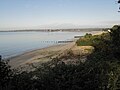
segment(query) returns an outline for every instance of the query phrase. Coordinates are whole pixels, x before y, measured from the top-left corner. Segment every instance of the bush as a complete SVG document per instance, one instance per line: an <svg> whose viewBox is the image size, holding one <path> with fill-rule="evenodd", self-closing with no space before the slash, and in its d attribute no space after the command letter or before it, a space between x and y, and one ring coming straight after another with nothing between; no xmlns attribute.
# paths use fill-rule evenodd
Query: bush
<svg viewBox="0 0 120 90"><path fill-rule="evenodd" d="M120 57L120 26L118 25L114 25L116 26L112 26L114 27L112 28L110 33L111 37L112 46L113 50L114 53L113 53L115 57L119 59Z"/></svg>
<svg viewBox="0 0 120 90"><path fill-rule="evenodd" d="M0 60L0 87L1 89L6 88L7 88L8 84L9 86L10 79L11 79L13 74L11 68L10 70L10 66L8 66L8 63L4 61Z"/></svg>

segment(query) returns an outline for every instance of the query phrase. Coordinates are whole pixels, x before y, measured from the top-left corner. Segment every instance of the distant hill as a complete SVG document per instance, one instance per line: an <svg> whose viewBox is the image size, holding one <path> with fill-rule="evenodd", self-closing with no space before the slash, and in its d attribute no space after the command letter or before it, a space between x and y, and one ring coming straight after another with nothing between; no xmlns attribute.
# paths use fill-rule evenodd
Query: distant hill
<svg viewBox="0 0 120 90"><path fill-rule="evenodd" d="M31 31L40 32L52 32L63 31L74 32L78 32L81 31L79 32L84 31L103 31L104 29L104 31L109 29L105 28L86 28L78 29L80 28L76 29L25 29L21 30L23 29L19 30L1 30L0 32L33 32Z"/></svg>

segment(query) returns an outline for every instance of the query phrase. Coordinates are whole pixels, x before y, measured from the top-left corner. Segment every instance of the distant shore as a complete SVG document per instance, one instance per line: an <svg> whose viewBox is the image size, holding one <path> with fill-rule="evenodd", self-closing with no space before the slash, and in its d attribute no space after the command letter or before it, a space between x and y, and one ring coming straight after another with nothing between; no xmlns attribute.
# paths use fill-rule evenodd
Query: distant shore
<svg viewBox="0 0 120 90"><path fill-rule="evenodd" d="M60 31L65 32L84 32L89 31L87 32L91 31L89 32L94 31L101 31L107 28L79 28L77 29L28 29L14 30L15 29L11 30L0 30L0 32L56 32Z"/></svg>

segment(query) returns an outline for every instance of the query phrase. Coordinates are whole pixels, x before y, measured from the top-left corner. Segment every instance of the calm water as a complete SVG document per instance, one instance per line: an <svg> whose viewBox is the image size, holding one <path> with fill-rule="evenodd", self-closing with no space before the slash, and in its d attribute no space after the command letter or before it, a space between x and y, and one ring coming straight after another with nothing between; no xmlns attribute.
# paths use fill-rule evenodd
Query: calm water
<svg viewBox="0 0 120 90"><path fill-rule="evenodd" d="M6 58L21 54L25 52L26 52L40 48L48 47L49 46L59 44L54 41L66 40L69 40L73 38L74 38L75 35L81 35L81 36L85 34L87 32L0 32L0 56L1 54L3 58ZM53 42L48 42L48 41L52 41Z"/></svg>

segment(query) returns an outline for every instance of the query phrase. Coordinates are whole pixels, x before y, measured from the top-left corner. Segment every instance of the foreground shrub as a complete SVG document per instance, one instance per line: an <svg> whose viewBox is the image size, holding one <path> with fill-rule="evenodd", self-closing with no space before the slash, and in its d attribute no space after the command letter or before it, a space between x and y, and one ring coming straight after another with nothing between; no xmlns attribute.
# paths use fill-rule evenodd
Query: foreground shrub
<svg viewBox="0 0 120 90"><path fill-rule="evenodd" d="M11 79L13 75L13 73L11 69L10 68L10 67L7 62L0 60L0 89L2 90L3 88L7 88L7 86L8 86Z"/></svg>

